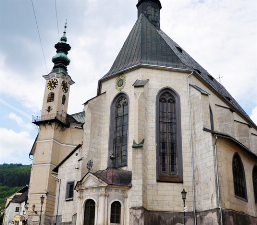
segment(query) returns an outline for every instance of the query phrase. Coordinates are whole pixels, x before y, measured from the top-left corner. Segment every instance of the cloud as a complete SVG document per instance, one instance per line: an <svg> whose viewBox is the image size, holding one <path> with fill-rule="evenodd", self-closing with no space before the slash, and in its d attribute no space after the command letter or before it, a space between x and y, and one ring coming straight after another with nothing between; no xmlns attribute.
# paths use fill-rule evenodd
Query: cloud
<svg viewBox="0 0 257 225"><path fill-rule="evenodd" d="M22 76L18 72L6 67L4 59L5 59L5 57L0 51L0 62L2 59L2 63L0 65L1 82L0 83L0 95L7 95L14 98L20 102L22 103L22 105L31 110L35 111L39 110L42 104L44 85L43 87L44 83L39 79L33 79L29 78L29 80L26 76ZM15 107L1 100L1 102L8 106L8 107L12 108L16 110L16 111L20 111L19 109L15 109L15 108Z"/></svg>
<svg viewBox="0 0 257 225"><path fill-rule="evenodd" d="M10 113L9 116L9 118L15 121L16 121L17 124L21 127L26 129L30 131L35 128L33 126L32 124L26 124L21 117L20 117L13 113Z"/></svg>
<svg viewBox="0 0 257 225"><path fill-rule="evenodd" d="M257 125L257 105L252 111L252 112L251 116L250 116L252 120L253 120L256 125Z"/></svg>
<svg viewBox="0 0 257 225"><path fill-rule="evenodd" d="M0 128L0 163L2 163L10 161L10 157L12 157L13 162L19 162L21 156L28 155L34 141L30 137L29 133L24 131L19 133L14 132L16 131L6 129L4 128Z"/></svg>

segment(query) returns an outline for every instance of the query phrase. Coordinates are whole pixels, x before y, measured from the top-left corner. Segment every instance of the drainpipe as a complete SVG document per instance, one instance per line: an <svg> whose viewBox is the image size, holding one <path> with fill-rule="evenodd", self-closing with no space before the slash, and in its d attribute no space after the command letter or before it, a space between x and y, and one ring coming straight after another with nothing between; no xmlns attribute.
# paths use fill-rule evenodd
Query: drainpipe
<svg viewBox="0 0 257 225"><path fill-rule="evenodd" d="M55 221L55 225L57 224L57 218L58 214L59 204L60 191L61 179L57 177L54 175L52 174L54 173L51 173L52 177L55 177L53 178L57 179L58 183L58 194L57 203L56 210Z"/></svg>
<svg viewBox="0 0 257 225"><path fill-rule="evenodd" d="M223 225L222 209L220 205L220 196L219 181L218 165L217 154L217 139L218 139L217 135L214 135L216 140L215 141L214 147L215 151L216 168L216 178L217 184L218 200L218 207L220 211L220 224Z"/></svg>
<svg viewBox="0 0 257 225"><path fill-rule="evenodd" d="M194 219L194 224L197 225L196 209L195 196L195 185L194 168L193 151L193 145L192 136L192 132L191 115L191 109L190 92L189 79L191 75L193 75L194 70L193 72L192 70L191 74L189 74L187 78L188 82L188 93L189 115L190 134L190 141L191 157L192 174L192 180L193 196L193 203Z"/></svg>

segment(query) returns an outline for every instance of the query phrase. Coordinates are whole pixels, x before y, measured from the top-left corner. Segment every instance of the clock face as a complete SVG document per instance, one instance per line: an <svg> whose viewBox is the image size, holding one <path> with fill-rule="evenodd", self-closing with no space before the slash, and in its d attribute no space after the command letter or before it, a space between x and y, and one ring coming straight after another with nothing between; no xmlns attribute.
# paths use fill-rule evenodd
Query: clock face
<svg viewBox="0 0 257 225"><path fill-rule="evenodd" d="M116 80L115 85L117 90L120 91L123 89L126 83L126 78L123 74L122 76L119 76Z"/></svg>
<svg viewBox="0 0 257 225"><path fill-rule="evenodd" d="M67 93L69 89L68 84L66 81L63 81L62 84L62 89L64 93Z"/></svg>
<svg viewBox="0 0 257 225"><path fill-rule="evenodd" d="M58 85L58 80L55 78L52 79L48 82L47 87L50 91L51 90L55 89Z"/></svg>

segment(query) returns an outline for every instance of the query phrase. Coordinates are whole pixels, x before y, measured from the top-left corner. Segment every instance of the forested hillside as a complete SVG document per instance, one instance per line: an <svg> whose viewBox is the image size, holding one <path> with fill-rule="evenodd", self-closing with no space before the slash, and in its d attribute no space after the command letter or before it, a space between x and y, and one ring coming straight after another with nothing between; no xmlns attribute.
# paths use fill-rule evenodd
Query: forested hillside
<svg viewBox="0 0 257 225"><path fill-rule="evenodd" d="M13 164L3 164L1 165L0 166L0 207L3 208L4 206L4 202L6 197L8 197L26 185L29 185L30 175L31 165Z"/></svg>

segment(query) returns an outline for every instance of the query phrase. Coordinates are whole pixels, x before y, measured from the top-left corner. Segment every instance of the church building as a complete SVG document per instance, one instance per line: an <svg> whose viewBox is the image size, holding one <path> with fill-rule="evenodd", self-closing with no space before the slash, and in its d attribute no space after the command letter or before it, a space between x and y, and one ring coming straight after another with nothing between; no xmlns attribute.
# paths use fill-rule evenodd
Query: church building
<svg viewBox="0 0 257 225"><path fill-rule="evenodd" d="M54 66L52 70L45 78L45 88L41 118L33 118L33 123L39 126L39 132L30 153L33 157L29 193L28 215L27 220L29 225L43 224L48 225L185 225L257 225L257 126L222 85L190 56L186 51L161 30L160 12L162 7L160 0L139 0L137 6L138 18L124 44L109 71L98 81L97 96L84 103L84 111L71 115L67 114L69 100L70 86L75 84L67 69L70 61L67 55L71 47L67 42L66 31L55 46L57 53L52 59Z"/></svg>

